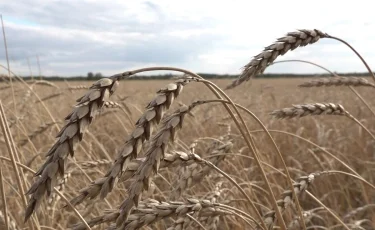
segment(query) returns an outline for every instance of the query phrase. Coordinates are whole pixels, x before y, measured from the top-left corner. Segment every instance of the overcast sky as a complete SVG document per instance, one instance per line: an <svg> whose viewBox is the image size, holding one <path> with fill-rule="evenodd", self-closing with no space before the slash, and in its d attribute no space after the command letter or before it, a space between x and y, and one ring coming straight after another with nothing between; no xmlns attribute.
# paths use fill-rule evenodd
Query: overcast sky
<svg viewBox="0 0 375 230"><path fill-rule="evenodd" d="M183 1L167 0L134 1L130 0L116 1L97 1L9 0L0 0L0 12L3 16L9 50L11 68L16 74L29 75L28 57L33 75L38 73L36 55L39 55L42 75L86 75L88 71L99 72L109 75L136 68L158 65L165 65L186 68L195 72L239 74L242 66L277 38L297 29L316 29L347 40L361 53L371 66L375 67L375 20L372 0L364 1L330 1L316 0L312 1L290 0L239 1L231 0L216 1L192 0ZM300 59L317 62L334 71L342 72L365 71L364 66L348 48L337 42L324 39L315 44L293 51L278 59ZM281 64L270 67L266 72L311 73L320 73L320 69L301 63ZM1 38L0 51L0 64L6 65L3 43Z"/></svg>

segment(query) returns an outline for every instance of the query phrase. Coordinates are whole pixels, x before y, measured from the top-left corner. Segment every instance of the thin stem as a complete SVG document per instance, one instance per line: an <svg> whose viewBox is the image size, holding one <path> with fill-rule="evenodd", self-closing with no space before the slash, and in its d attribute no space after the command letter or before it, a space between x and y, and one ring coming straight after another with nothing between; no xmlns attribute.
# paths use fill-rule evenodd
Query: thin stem
<svg viewBox="0 0 375 230"><path fill-rule="evenodd" d="M375 137L363 124L352 115L351 114L347 112L346 115L347 117L355 122L365 130L373 139L375 142Z"/></svg>
<svg viewBox="0 0 375 230"><path fill-rule="evenodd" d="M4 188L3 179L3 175L2 168L0 168L0 187L3 204L3 207L4 219L6 230L9 230L8 213L7 205L6 196Z"/></svg>
<svg viewBox="0 0 375 230"><path fill-rule="evenodd" d="M297 59L293 59L291 60L286 60L276 61L272 63L269 64L268 66L269 66L280 63L293 62L298 62L310 64L320 68L326 71L332 75L336 77L338 77L340 76L335 73L324 67L323 66L310 61L303 60Z"/></svg>
<svg viewBox="0 0 375 230"><path fill-rule="evenodd" d="M198 226L204 230L207 230L198 220L191 215L190 214L186 214L191 220L195 222Z"/></svg>
<svg viewBox="0 0 375 230"><path fill-rule="evenodd" d="M363 63L372 77L375 82L375 76L373 72L367 63L364 59L350 44L343 40L337 37L332 36L327 34L327 38L330 38L341 42L348 46L360 59Z"/></svg>

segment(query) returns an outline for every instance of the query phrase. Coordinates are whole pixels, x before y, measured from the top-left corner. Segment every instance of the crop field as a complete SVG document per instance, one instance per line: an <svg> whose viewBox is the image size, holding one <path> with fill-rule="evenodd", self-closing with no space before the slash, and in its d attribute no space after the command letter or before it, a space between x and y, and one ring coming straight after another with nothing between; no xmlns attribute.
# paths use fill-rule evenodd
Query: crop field
<svg viewBox="0 0 375 230"><path fill-rule="evenodd" d="M1 83L0 87L2 132L0 136L0 188L2 200L0 208L0 229L168 229L375 229L375 171L375 103L373 99L375 85L371 77L293 78L263 79L255 77L231 88L232 80L204 80L192 75L165 80L134 80L120 79L116 76L95 82L83 81L52 82L41 80L21 82L14 78L11 84Z"/></svg>

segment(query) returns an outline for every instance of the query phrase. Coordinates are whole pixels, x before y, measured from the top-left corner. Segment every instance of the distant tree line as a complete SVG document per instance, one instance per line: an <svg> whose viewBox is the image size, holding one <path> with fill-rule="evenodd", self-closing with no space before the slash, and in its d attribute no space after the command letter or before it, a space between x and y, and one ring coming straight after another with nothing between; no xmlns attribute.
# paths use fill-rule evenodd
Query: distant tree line
<svg viewBox="0 0 375 230"><path fill-rule="evenodd" d="M34 77L34 79L43 79L51 81L61 81L65 80L74 81L83 81L87 80L94 81L106 77L99 73L88 72L86 76L73 76L69 77L65 76L50 76ZM266 74L262 74L257 76L257 78L301 78L322 77L328 77L332 75L328 74L302 74L280 73L268 73ZM168 74L163 74L159 75L137 75L133 76L128 80L155 80L170 79L178 75ZM201 76L206 79L233 79L238 77L240 75L220 74L198 73ZM352 73L335 73L341 76L347 76L364 77L369 76L368 72L358 73L357 71ZM0 75L0 81L3 81L4 78L7 78L7 75ZM29 76L21 76L25 80L29 80L32 78Z"/></svg>

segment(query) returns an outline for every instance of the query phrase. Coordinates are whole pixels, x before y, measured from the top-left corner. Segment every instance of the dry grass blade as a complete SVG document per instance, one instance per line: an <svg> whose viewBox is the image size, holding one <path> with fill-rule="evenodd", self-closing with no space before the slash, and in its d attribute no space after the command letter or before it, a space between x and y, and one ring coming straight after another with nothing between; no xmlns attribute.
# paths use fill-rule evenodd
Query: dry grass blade
<svg viewBox="0 0 375 230"><path fill-rule="evenodd" d="M129 197L123 202L120 208L121 209L121 213L116 222L116 225L123 229L133 206L137 206L140 199L141 194L144 190L148 190L149 185L152 178L159 170L160 162L163 158L168 146L168 144L170 141L174 142L178 130L182 128L184 117L187 113L191 111L198 103L194 103L188 107L186 106L182 106L171 115L162 120L161 126L159 130L151 140L148 149L145 154L146 159L141 165L138 169L133 176L134 181L133 181L128 190ZM196 158L200 158L197 155Z"/></svg>
<svg viewBox="0 0 375 230"><path fill-rule="evenodd" d="M375 85L374 83L370 83L367 79L358 77L328 77L330 78L325 78L317 79L306 82L303 83L298 86L303 87L311 87L330 86L361 86L374 87L375 89Z"/></svg>
<svg viewBox="0 0 375 230"><path fill-rule="evenodd" d="M87 93L82 97L77 100L78 103L76 107L65 119L67 122L65 126L61 129L57 136L57 141L47 153L47 159L41 168L37 171L36 176L40 176L32 185L27 193L27 194L31 195L25 214L25 221L28 220L31 215L39 206L45 193L49 196L58 178L59 173L62 177L64 174L66 159L69 154L73 156L76 147L83 137L83 135L89 125L104 103L115 90L118 84L118 80L115 78L103 78L92 85Z"/></svg>
<svg viewBox="0 0 375 230"><path fill-rule="evenodd" d="M261 53L257 55L246 65L245 65L243 70L239 77L235 80L225 89L230 89L235 87L257 75L262 73L266 69L268 65L274 61L278 56L283 55L289 51L301 46L305 46L317 42L321 38L327 37L328 35L316 29L313 30L299 30L295 32L289 32L286 36L279 38L276 42L271 45L266 47Z"/></svg>
<svg viewBox="0 0 375 230"><path fill-rule="evenodd" d="M80 195L73 199L71 202L75 205L82 203L85 199L91 199L95 198L99 195L103 200L112 190L117 180L126 169L132 159L135 159L142 148L142 144L151 137L153 126L161 121L163 115L166 109L169 109L175 98L179 96L184 86L192 80L190 79L181 79L166 86L166 87L159 90L157 96L148 104L147 109L140 119L136 123L136 127L119 151L113 164L104 177L96 180L88 186L80 191Z"/></svg>
<svg viewBox="0 0 375 230"><path fill-rule="evenodd" d="M339 104L329 103L314 103L316 104L311 104L293 105L293 107L280 109L281 110L275 110L269 114L273 116L280 119L289 118L302 117L310 115L345 115L345 117L348 113L344 108L343 106Z"/></svg>

